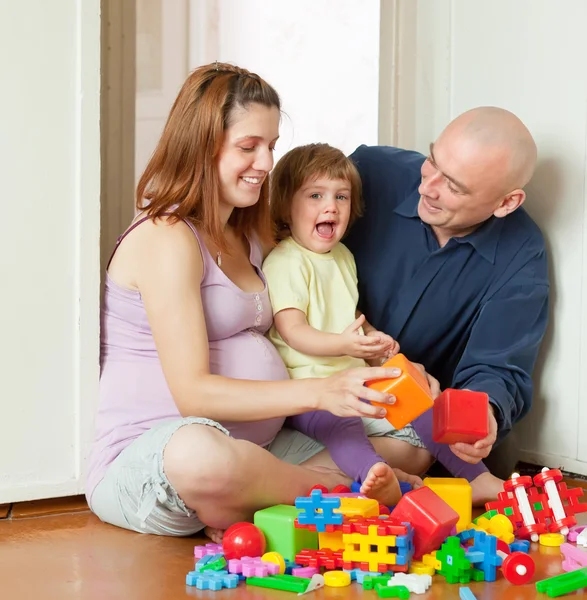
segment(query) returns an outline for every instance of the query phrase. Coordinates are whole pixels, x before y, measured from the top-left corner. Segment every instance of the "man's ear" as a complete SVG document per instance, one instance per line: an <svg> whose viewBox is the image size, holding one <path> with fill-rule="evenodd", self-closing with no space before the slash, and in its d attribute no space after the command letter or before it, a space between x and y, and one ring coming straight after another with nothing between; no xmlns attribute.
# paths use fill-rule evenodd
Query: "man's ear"
<svg viewBox="0 0 587 600"><path fill-rule="evenodd" d="M526 197L525 191L521 189L517 189L504 196L498 207L493 213L496 218L502 218L513 212L522 205Z"/></svg>

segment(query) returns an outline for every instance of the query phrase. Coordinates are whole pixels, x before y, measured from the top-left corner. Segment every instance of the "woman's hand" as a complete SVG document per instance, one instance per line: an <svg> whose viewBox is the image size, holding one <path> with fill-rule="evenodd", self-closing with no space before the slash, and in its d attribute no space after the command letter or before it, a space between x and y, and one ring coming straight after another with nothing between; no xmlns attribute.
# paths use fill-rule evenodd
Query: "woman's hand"
<svg viewBox="0 0 587 600"><path fill-rule="evenodd" d="M385 416L386 412L382 407L374 406L360 399L387 404L392 404L396 401L394 396L366 387L365 382L377 379L386 379L397 378L401 373L400 368L366 367L349 369L323 379L317 380L320 389L318 395L317 409L328 411L335 415L342 417L360 417L381 418Z"/></svg>

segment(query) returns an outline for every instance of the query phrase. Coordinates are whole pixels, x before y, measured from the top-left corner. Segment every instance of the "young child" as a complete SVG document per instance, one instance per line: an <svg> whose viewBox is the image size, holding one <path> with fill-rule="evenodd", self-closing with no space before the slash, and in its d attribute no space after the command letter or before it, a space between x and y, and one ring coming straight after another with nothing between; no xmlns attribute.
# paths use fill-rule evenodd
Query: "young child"
<svg viewBox="0 0 587 600"><path fill-rule="evenodd" d="M349 223L361 213L360 178L353 164L340 151L325 144L314 144L297 148L287 153L276 165L271 178L271 204L272 214L281 241L265 260L263 267L269 290L274 314L274 324L268 335L279 351L292 378L324 377L348 368L364 366L366 361L377 366L399 351L399 344L389 336L374 329L356 309L358 298L356 267L352 255L340 241ZM289 418L289 425L324 444L335 462L347 475L362 483L361 492L388 505L396 504L401 494L396 474L375 451L367 436L361 418L340 418L325 411L318 411ZM408 477L414 485L421 485L420 478Z"/></svg>
<svg viewBox="0 0 587 600"><path fill-rule="evenodd" d="M311 144L295 148L282 157L272 172L270 200L272 218L277 228L279 243L266 258L263 267L269 290L274 316L274 323L268 335L280 353L292 378L325 377L344 369L372 364L377 366L400 351L398 343L388 335L375 330L356 309L358 300L357 272L353 256L341 241L349 225L361 212L361 179L353 163L341 151L326 144ZM376 452L367 436L361 418L341 419L322 410L289 418L290 426L321 442L328 450L339 468L362 484L361 492L375 497L398 500L399 485L393 471ZM411 425L397 432L389 425L394 435L419 447L424 447ZM442 446L434 456L449 469L451 451L449 446ZM417 486L422 483L419 478L413 478Z"/></svg>

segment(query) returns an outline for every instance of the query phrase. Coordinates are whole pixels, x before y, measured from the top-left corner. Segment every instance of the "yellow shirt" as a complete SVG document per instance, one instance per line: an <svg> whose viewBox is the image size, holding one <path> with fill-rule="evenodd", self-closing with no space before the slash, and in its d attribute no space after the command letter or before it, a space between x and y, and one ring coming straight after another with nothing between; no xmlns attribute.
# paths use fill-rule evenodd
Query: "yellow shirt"
<svg viewBox="0 0 587 600"><path fill-rule="evenodd" d="M340 333L354 321L358 297L356 265L351 252L340 242L327 254L317 254L299 245L291 237L284 240L268 255L263 264L263 270L267 283L274 315L283 309L294 308L304 312L309 325L320 331L331 333ZM277 348L292 378L325 377L344 369L366 365L363 360L346 356L328 357L311 356L298 352L285 343L273 325L268 333L268 337Z"/></svg>

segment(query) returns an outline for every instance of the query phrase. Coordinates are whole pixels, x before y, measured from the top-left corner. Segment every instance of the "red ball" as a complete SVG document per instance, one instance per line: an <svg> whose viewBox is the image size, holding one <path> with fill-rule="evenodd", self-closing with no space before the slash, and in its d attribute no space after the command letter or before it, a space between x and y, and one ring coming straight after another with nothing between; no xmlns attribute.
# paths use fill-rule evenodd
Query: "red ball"
<svg viewBox="0 0 587 600"><path fill-rule="evenodd" d="M229 527L225 532L223 537L222 544L225 560L240 559L246 556L255 558L261 556L265 553L266 545L265 537L261 529L251 523L245 522L238 522Z"/></svg>

